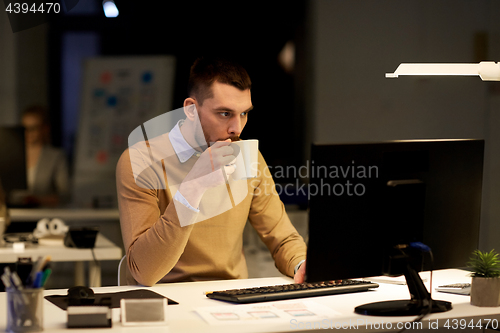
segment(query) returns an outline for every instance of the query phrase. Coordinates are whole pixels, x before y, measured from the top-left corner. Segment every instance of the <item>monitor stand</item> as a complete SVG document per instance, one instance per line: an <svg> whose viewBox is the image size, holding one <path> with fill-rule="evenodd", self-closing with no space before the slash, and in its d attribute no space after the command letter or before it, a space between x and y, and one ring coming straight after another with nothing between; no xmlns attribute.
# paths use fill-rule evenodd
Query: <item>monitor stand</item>
<svg viewBox="0 0 500 333"><path fill-rule="evenodd" d="M432 308L430 312L432 313L449 311L452 307L451 302L437 300L433 300L430 295L417 272L408 264L406 267L404 274L411 297L411 300L402 300L386 301L371 303L359 306L355 308L355 312L359 314L377 316L407 316L420 315L427 312L431 303Z"/></svg>

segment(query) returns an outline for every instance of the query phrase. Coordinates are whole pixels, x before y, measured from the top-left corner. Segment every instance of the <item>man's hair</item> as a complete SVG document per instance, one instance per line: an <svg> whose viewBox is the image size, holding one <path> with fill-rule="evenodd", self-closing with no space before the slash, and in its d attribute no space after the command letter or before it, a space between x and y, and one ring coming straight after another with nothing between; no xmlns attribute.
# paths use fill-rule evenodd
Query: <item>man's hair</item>
<svg viewBox="0 0 500 333"><path fill-rule="evenodd" d="M251 80L246 70L239 64L231 60L218 57L201 57L196 59L191 67L188 85L188 95L195 97L200 105L202 105L205 99L213 97L211 86L215 81L233 86L240 90L251 89Z"/></svg>

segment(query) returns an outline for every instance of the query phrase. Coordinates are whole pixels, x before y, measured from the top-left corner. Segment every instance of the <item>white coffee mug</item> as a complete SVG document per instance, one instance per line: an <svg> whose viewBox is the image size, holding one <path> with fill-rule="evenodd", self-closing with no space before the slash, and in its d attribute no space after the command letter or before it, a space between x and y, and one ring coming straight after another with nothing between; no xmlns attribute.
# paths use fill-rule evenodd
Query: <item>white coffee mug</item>
<svg viewBox="0 0 500 333"><path fill-rule="evenodd" d="M244 179L248 179L257 177L258 171L258 140L252 139L254 140L244 140L232 142L231 145L235 151L236 158L235 165L235 170L233 174L232 173L232 178L236 180Z"/></svg>

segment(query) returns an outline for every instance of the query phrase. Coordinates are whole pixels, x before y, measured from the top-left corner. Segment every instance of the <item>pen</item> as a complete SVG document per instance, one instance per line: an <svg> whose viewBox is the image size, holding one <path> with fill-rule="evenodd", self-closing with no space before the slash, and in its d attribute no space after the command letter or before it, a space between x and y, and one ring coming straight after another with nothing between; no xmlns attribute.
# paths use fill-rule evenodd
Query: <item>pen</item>
<svg viewBox="0 0 500 333"><path fill-rule="evenodd" d="M43 287L45 285L46 281L52 272L53 271L49 268L45 270L44 270L42 279L42 283L41 287Z"/></svg>
<svg viewBox="0 0 500 333"><path fill-rule="evenodd" d="M32 287L35 288L40 288L42 286L43 274L45 274L41 271L40 271L36 273L36 276Z"/></svg>
<svg viewBox="0 0 500 333"><path fill-rule="evenodd" d="M39 270L44 270L47 265L48 265L51 260L51 256L49 255L47 255L42 262L39 268Z"/></svg>
<svg viewBox="0 0 500 333"><path fill-rule="evenodd" d="M32 270L30 274L28 284L33 285L34 283L34 281L38 272L41 271L44 266L46 266L51 259L51 256L47 256L43 257L40 256L36 262L33 266Z"/></svg>
<svg viewBox="0 0 500 333"><path fill-rule="evenodd" d="M4 281L5 286L8 287L7 284L12 287L11 280L10 282L11 276L11 272L9 267L7 266L5 267L4 268L4 274L2 276L2 281ZM8 280L7 282L3 280L5 279L4 278Z"/></svg>
<svg viewBox="0 0 500 333"><path fill-rule="evenodd" d="M18 272L12 272L10 275L10 279L12 283L13 287L13 289L15 289L18 291L22 291L24 288L22 282L17 273ZM29 300L27 295L23 293L20 293L20 295L21 301L23 305L29 304ZM9 273L10 271L10 269L8 269ZM6 269L7 270L7 266Z"/></svg>
<svg viewBox="0 0 500 333"><path fill-rule="evenodd" d="M10 276L12 282L16 289L20 290L24 290L22 282L17 273L18 272L12 272Z"/></svg>
<svg viewBox="0 0 500 333"><path fill-rule="evenodd" d="M1 278L4 283L5 286L14 289L18 290L22 290L23 289L23 285L17 273L18 272L11 272L10 268L7 265L4 269L4 273Z"/></svg>
<svg viewBox="0 0 500 333"><path fill-rule="evenodd" d="M1 279L4 284L5 288L7 289L12 288L12 286L9 276L8 277L6 273L2 274Z"/></svg>
<svg viewBox="0 0 500 333"><path fill-rule="evenodd" d="M36 276L36 272L38 271L43 259L42 256L39 256L36 262L33 264L32 269L30 273L26 282L26 285L31 285L33 282Z"/></svg>
<svg viewBox="0 0 500 333"><path fill-rule="evenodd" d="M44 271L47 266L51 260L51 256L49 255L47 255L42 262L42 263L39 268L39 270Z"/></svg>

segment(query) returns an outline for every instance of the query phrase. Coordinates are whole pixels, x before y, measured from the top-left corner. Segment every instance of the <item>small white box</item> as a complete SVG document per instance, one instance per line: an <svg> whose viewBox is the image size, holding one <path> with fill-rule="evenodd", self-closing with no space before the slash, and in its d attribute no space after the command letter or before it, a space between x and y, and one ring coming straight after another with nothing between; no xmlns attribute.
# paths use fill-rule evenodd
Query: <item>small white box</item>
<svg viewBox="0 0 500 333"><path fill-rule="evenodd" d="M13 251L17 253L20 252L24 252L25 250L25 243L23 242L14 242L13 245Z"/></svg>
<svg viewBox="0 0 500 333"><path fill-rule="evenodd" d="M124 326L150 326L167 325L167 298L149 298L147 299L121 299L120 303L121 313L121 321Z"/></svg>

